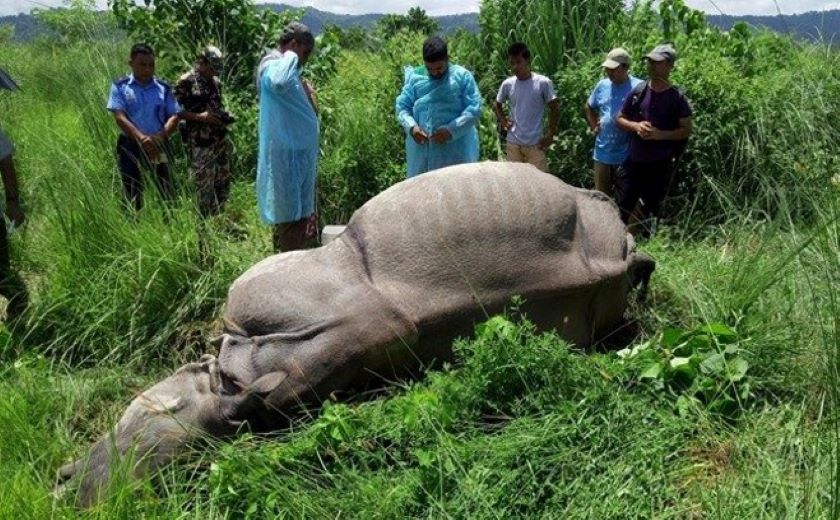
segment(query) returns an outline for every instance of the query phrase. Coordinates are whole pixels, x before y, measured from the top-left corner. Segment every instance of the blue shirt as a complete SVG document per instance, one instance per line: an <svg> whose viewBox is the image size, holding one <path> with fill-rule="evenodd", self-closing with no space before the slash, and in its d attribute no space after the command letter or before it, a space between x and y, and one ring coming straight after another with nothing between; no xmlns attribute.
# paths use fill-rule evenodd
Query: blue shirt
<svg viewBox="0 0 840 520"><path fill-rule="evenodd" d="M616 118L621 109L625 99L635 86L641 83L640 79L630 76L629 80L620 85L615 85L607 78L600 80L589 97L588 106L599 114L599 118L601 129L597 136L593 156L595 161L611 165L621 165L627 157L629 152L629 135L617 127Z"/></svg>
<svg viewBox="0 0 840 520"><path fill-rule="evenodd" d="M178 113L180 109L169 85L155 78L143 86L135 80L132 74L115 81L111 87L107 107L110 112L123 111L127 116L130 122L146 135L152 135L161 131L169 118Z"/></svg>

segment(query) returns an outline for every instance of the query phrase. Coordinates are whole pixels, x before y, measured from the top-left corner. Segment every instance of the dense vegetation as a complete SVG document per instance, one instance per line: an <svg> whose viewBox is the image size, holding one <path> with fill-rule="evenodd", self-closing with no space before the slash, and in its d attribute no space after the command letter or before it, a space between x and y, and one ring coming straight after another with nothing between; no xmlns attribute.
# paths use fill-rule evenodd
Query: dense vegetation
<svg viewBox="0 0 840 520"><path fill-rule="evenodd" d="M276 435L212 443L135 488L124 486L98 508L81 514L49 496L55 469L104 432L135 393L209 347L228 285L243 270L270 252L269 231L258 222L253 191L256 115L250 84L229 94L236 115L237 179L226 213L203 224L197 219L183 158L175 162L182 192L177 204L166 208L150 190L148 207L133 221L121 210L113 153L117 129L103 107L110 80L124 72L129 42L53 39L0 47L0 64L21 81L22 93L0 95L2 125L15 141L30 223L12 239L14 259L33 289L32 308L19 327L0 333L0 518L86 517L111 518L441 517L684 518L837 517L840 507L837 406L840 395L840 160L836 145L840 99L840 57L830 49L740 27L722 34L678 1L615 10L616 2L564 3L562 30L551 25L561 15L544 2L490 0L483 2L480 35L460 33L451 41L456 60L474 70L488 99L506 72L501 53L512 37L535 42L537 66L555 80L562 107L562 132L550 156L552 172L570 183L589 186L590 147L580 107L599 74L601 55L613 45L624 45L636 56L659 41L674 40L681 52L675 80L685 88L696 109L696 130L661 232L641 246L659 261L648 301L631 309L640 334L627 349L582 351L550 334L538 334L515 309L480 326L475 339L457 343L459 363L373 397L329 404ZM376 42L375 50L337 48L345 33L327 31L309 73L316 81L322 109L321 207L324 223L345 222L356 207L403 177L403 141L392 111L404 64L418 64L421 35L402 30ZM501 148L488 110L481 124L482 157L498 159ZM182 66L183 49L170 49L159 70L170 79Z"/></svg>

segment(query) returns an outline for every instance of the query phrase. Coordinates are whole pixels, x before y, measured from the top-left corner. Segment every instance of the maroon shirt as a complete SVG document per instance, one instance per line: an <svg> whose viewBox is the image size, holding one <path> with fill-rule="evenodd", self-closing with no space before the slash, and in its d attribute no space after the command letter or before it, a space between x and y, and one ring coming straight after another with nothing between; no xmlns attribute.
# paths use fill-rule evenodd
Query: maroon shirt
<svg viewBox="0 0 840 520"><path fill-rule="evenodd" d="M657 92L646 86L640 101L633 106L633 95L628 95L622 107L621 111L628 120L635 122L648 121L659 130L669 131L679 129L679 119L692 117L692 110L686 98L681 91L673 86L663 92ZM673 158L675 141L662 141L644 140L634 133L631 134L628 160L635 162L647 162L664 161Z"/></svg>

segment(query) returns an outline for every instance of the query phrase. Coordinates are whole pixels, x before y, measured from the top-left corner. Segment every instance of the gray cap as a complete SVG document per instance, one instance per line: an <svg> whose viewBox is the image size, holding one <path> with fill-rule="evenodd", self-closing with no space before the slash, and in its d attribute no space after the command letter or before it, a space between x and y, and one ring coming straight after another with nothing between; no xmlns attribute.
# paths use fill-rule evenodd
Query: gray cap
<svg viewBox="0 0 840 520"><path fill-rule="evenodd" d="M222 69L224 57L222 51L217 47L210 45L202 49L201 57L205 59L215 70L219 71Z"/></svg>
<svg viewBox="0 0 840 520"><path fill-rule="evenodd" d="M665 60L671 63L675 62L677 58L677 53L673 46L669 44L665 44L655 47L648 55L647 53L646 58L657 62Z"/></svg>
<svg viewBox="0 0 840 520"><path fill-rule="evenodd" d="M630 55L624 48L615 48L608 53L606 59L602 64L602 67L610 69L614 69L622 65L629 66L630 64Z"/></svg>
<svg viewBox="0 0 840 520"><path fill-rule="evenodd" d="M309 27L299 22L291 22L285 26L281 34L280 41L284 43L294 40L313 48L315 44L315 39Z"/></svg>

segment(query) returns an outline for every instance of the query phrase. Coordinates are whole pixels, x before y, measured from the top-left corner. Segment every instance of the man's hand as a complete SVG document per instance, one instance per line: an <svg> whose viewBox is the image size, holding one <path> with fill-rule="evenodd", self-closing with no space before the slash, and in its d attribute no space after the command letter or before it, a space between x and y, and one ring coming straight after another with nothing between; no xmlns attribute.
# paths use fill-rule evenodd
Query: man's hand
<svg viewBox="0 0 840 520"><path fill-rule="evenodd" d="M507 117L504 117L499 121L499 125L501 129L505 131L509 131L511 130L513 126L513 122L509 119Z"/></svg>
<svg viewBox="0 0 840 520"><path fill-rule="evenodd" d="M219 126L223 124L220 118L214 113L206 111L196 115L196 120L199 122L216 126Z"/></svg>
<svg viewBox="0 0 840 520"><path fill-rule="evenodd" d="M553 143L554 139L554 135L548 135L541 138L538 144L538 148L543 151L546 151Z"/></svg>
<svg viewBox="0 0 840 520"><path fill-rule="evenodd" d="M641 121L643 122L638 123L636 132L639 137L646 140L650 139L651 132L654 128L650 122L646 121Z"/></svg>
<svg viewBox="0 0 840 520"><path fill-rule="evenodd" d="M411 130L411 134L414 140L418 144L425 144L429 141L429 136L418 126L415 125Z"/></svg>
<svg viewBox="0 0 840 520"><path fill-rule="evenodd" d="M156 144L156 139L160 139L158 134L152 137L142 134L138 140L147 156L153 162L157 160L159 156L159 152L157 142Z"/></svg>
<svg viewBox="0 0 840 520"><path fill-rule="evenodd" d="M302 79L302 85L307 96L312 106L316 113L318 112L317 94L314 87L308 79Z"/></svg>
<svg viewBox="0 0 840 520"><path fill-rule="evenodd" d="M659 129L655 127L651 127L651 128L646 139L659 141L660 140L666 140L665 131Z"/></svg>
<svg viewBox="0 0 840 520"><path fill-rule="evenodd" d="M595 136L596 136L600 133L602 128L599 120L594 126L590 128L590 133Z"/></svg>
<svg viewBox="0 0 840 520"><path fill-rule="evenodd" d="M452 136L448 129L444 128L440 128L433 133L431 137L432 142L436 144L442 144L449 140Z"/></svg>
<svg viewBox="0 0 840 520"><path fill-rule="evenodd" d="M6 199L6 205L5 212L9 219L13 222L15 227L20 227L24 223L25 219L25 215L17 200L12 200Z"/></svg>

